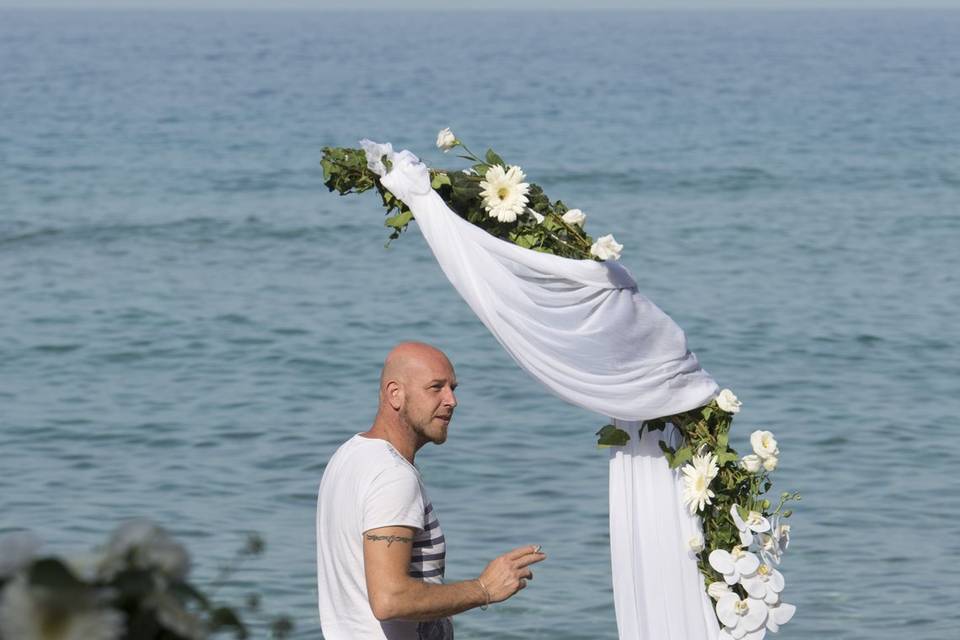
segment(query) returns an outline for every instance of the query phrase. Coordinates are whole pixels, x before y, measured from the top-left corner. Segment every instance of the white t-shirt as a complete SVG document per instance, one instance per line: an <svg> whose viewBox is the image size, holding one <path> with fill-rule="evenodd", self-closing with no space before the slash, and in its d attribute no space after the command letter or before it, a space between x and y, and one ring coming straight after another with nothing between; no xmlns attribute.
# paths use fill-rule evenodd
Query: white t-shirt
<svg viewBox="0 0 960 640"><path fill-rule="evenodd" d="M399 620L380 622L374 617L369 603L364 572L363 532L386 526L407 526L415 530L409 575L433 583L442 583L445 565L445 540L418 471L385 440L364 437L358 434L342 445L328 462L320 484L317 508L317 554L319 610L322 630L326 640L452 640L453 634L449 619L423 623Z"/></svg>

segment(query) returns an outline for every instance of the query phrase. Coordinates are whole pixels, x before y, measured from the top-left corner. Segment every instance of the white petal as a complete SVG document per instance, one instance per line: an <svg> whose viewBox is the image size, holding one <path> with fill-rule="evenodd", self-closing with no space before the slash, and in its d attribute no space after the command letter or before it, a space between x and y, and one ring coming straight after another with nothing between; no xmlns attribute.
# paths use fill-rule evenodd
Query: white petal
<svg viewBox="0 0 960 640"><path fill-rule="evenodd" d="M720 632L718 636L718 640L733 640L733 637L729 629L725 627Z"/></svg>
<svg viewBox="0 0 960 640"><path fill-rule="evenodd" d="M770 610L771 617L775 620L778 625L783 625L790 621L796 612L796 606L786 603L782 603L776 607L775 607Z"/></svg>
<svg viewBox="0 0 960 640"><path fill-rule="evenodd" d="M754 537L750 530L745 528L745 529L739 531L739 535L742 546L746 547L751 545L753 543Z"/></svg>
<svg viewBox="0 0 960 640"><path fill-rule="evenodd" d="M776 605L780 598L780 594L768 588L764 597L763 598L764 602L769 606L773 606Z"/></svg>
<svg viewBox="0 0 960 640"><path fill-rule="evenodd" d="M740 617L735 610L735 606L740 600L739 596L732 592L721 597L716 604L716 610L717 616L723 624L733 628L738 624Z"/></svg>
<svg viewBox="0 0 960 640"><path fill-rule="evenodd" d="M734 568L734 562L730 553L724 550L718 550L720 549L712 551L708 557L709 565L722 574L728 574L733 572Z"/></svg>
<svg viewBox="0 0 960 640"><path fill-rule="evenodd" d="M771 528L769 521L765 518L761 518L760 523L756 524L750 526L750 529L757 533L769 531Z"/></svg>
<svg viewBox="0 0 960 640"><path fill-rule="evenodd" d="M761 600L753 598L748 598L747 600L749 607L747 612L741 619L741 624L745 626L746 630L753 631L763 626L768 616L768 606Z"/></svg>
<svg viewBox="0 0 960 640"><path fill-rule="evenodd" d="M743 640L763 640L766 634L766 629L763 625L759 629L749 632L744 636Z"/></svg>
<svg viewBox="0 0 960 640"><path fill-rule="evenodd" d="M744 627L741 622L738 626L731 629L731 633L732 637L736 640L740 640L746 635L746 631Z"/></svg>
<svg viewBox="0 0 960 640"><path fill-rule="evenodd" d="M741 578L740 583L751 597L761 599L767 594L767 587L764 581L757 575Z"/></svg>
<svg viewBox="0 0 960 640"><path fill-rule="evenodd" d="M782 591L785 585L785 581L783 575L777 570L771 568L771 572L768 578L768 585L770 589L778 593Z"/></svg>
<svg viewBox="0 0 960 640"><path fill-rule="evenodd" d="M752 553L748 552L743 556L735 561L736 570L743 575L751 575L756 572L760 565L760 562L758 557Z"/></svg>

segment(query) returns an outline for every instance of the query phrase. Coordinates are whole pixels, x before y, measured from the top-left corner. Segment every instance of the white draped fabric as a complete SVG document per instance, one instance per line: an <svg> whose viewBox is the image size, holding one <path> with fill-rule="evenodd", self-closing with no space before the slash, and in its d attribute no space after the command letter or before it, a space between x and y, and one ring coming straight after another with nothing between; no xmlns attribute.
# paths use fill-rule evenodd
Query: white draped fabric
<svg viewBox="0 0 960 640"><path fill-rule="evenodd" d="M431 187L428 169L409 151L394 153L391 146L362 141L372 170L382 176L381 183L409 207L445 275L493 335L522 368L564 400L622 422L632 437L629 445L610 449L610 516L614 598L621 640L700 640L717 638L718 627L687 541L700 527L681 505L678 473L670 470L651 433L638 437L637 428L642 421L693 409L706 403L717 394L718 386L687 348L684 333L668 316L638 292L634 278L619 263L568 259L524 249L496 238L453 213ZM385 154L393 164L389 173L379 159Z"/></svg>

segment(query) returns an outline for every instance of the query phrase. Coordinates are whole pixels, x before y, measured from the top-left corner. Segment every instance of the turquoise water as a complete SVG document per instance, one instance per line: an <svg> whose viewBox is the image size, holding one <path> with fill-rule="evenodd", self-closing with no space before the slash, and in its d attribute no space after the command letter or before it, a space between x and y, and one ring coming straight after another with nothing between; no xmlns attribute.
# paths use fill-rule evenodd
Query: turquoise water
<svg viewBox="0 0 960 640"><path fill-rule="evenodd" d="M373 418L379 363L400 339L425 339L448 351L458 370L460 405L447 443L417 456L448 538L448 577L472 578L497 554L527 542L541 543L549 555L530 588L509 603L458 617L458 638L571 640L615 637L607 543L606 456L592 445L603 418L562 404L521 373L446 282L415 229L387 249L376 197L337 198L323 188L318 163L322 145L352 145L361 137L392 141L439 167L457 162L432 148L436 131L447 125L476 149L491 145L555 197L586 211L591 234L614 232L643 291L681 323L705 367L744 401L733 435L742 452L753 429L773 429L783 453L775 487L803 492L783 573L798 616L777 638L937 639L956 635L960 540L958 356L960 293L960 13L956 12L368 14L7 12L0 14L0 526L37 530L54 550L89 549L125 516L149 515L172 529L196 554L195 580L208 582L250 529L265 535L269 552L240 573L223 595L236 601L254 585L263 590L265 608L294 616L300 638L317 638L313 548L314 493L328 455Z"/></svg>

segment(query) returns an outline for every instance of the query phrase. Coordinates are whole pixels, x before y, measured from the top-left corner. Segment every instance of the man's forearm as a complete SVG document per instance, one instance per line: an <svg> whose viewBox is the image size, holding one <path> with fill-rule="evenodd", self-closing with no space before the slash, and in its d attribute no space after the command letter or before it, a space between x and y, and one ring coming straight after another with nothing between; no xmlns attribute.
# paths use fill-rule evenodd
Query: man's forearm
<svg viewBox="0 0 960 640"><path fill-rule="evenodd" d="M376 602L371 603L376 617L381 620L400 619L419 621L431 620L451 616L488 603L488 597L484 589L477 580L472 580L448 584L434 584L408 577L402 584L379 595Z"/></svg>

